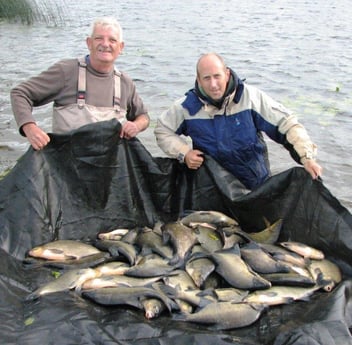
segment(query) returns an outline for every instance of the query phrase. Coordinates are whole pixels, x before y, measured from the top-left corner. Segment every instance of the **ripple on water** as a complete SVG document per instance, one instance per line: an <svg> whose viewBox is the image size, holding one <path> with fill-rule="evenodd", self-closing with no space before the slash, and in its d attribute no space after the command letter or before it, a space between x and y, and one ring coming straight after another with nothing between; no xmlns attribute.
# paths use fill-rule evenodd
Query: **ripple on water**
<svg viewBox="0 0 352 345"><path fill-rule="evenodd" d="M194 85L196 61L202 52L216 51L222 54L229 65L252 85L257 86L294 111L306 126L310 135L317 144L329 186L336 187L335 193L347 200L352 200L351 192L345 186L351 182L351 139L352 45L350 45L352 8L349 0L340 0L337 6L329 2L288 0L284 3L276 1L237 1L235 5L228 1L201 0L197 1L179 0L150 1L106 0L103 8L100 0L93 0L88 2L66 1L65 25L57 26L35 25L30 27L0 22L0 45L8 49L0 49L0 145L11 144L15 151L2 152L1 157L10 153L12 157L23 154L23 139L19 134L12 116L9 95L11 87L48 67L59 59L80 56L86 53L85 37L89 34L91 21L98 16L108 14L119 18L124 29L125 48L116 65L129 74L136 82L138 90L149 108L153 120L175 100ZM50 111L39 109L35 115L40 125L50 130ZM143 132L143 138L153 152L157 152L152 131ZM274 144L274 165L287 156L287 152L281 152ZM0 160L0 171L3 166Z"/></svg>

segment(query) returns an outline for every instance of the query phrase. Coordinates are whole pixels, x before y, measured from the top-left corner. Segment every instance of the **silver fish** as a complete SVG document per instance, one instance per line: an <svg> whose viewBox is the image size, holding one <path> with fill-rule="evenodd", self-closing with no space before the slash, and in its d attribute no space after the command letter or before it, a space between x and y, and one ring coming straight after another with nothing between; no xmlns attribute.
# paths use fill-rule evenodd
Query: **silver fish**
<svg viewBox="0 0 352 345"><path fill-rule="evenodd" d="M193 280L186 271L182 270L177 270L172 273L174 274L163 278L164 284L172 287L175 288L177 287L180 291L184 291L194 289L192 290L196 289L196 286ZM191 312L193 308L192 307L187 301L179 299L174 300L178 305L179 307L182 311Z"/></svg>
<svg viewBox="0 0 352 345"><path fill-rule="evenodd" d="M225 227L221 227L217 228L217 231L220 235L222 239L223 243L223 249L226 249L231 248L237 244L239 245L250 242L252 241L248 234L242 230L241 230L239 226L229 226Z"/></svg>
<svg viewBox="0 0 352 345"><path fill-rule="evenodd" d="M243 301L248 303L263 304L269 306L277 305L288 304L292 303L294 300L294 298L286 295L282 295L277 292L273 291L271 287L267 290L260 290L254 291L250 293L245 297Z"/></svg>
<svg viewBox="0 0 352 345"><path fill-rule="evenodd" d="M160 279L159 277L147 278L143 278L131 277L123 275L107 275L99 277L94 277L85 281L82 285L80 289L95 289L108 287L123 286L133 287L150 285Z"/></svg>
<svg viewBox="0 0 352 345"><path fill-rule="evenodd" d="M97 240L95 243L96 246L101 249L109 252L114 258L123 257L128 261L130 265L134 265L136 261L137 253L137 251L134 245L128 243L121 240Z"/></svg>
<svg viewBox="0 0 352 345"><path fill-rule="evenodd" d="M205 306L210 303L216 302L217 301L214 295L213 290L203 290L195 289L183 290L178 286L174 287L167 285L160 285L160 289L170 298L176 300L182 300L190 304L195 307L199 307L201 308Z"/></svg>
<svg viewBox="0 0 352 345"><path fill-rule="evenodd" d="M259 245L272 255L274 259L289 264L291 264L305 268L306 267L309 260L302 257L302 256L283 247L278 245L265 244L259 243Z"/></svg>
<svg viewBox="0 0 352 345"><path fill-rule="evenodd" d="M241 289L231 288L216 288L215 290L214 288L214 293L216 296L218 301L221 302L232 302L236 303L238 302L242 302L244 298L248 295L249 291Z"/></svg>
<svg viewBox="0 0 352 345"><path fill-rule="evenodd" d="M172 223L167 223L162 226L163 236L163 243L171 243L174 249L175 254L171 260L170 259L170 264L179 266L183 265L187 257L190 253L192 248L198 241L193 229L185 225L180 222L174 222Z"/></svg>
<svg viewBox="0 0 352 345"><path fill-rule="evenodd" d="M189 274L186 271L178 269L180 270L174 270L173 274L165 277L163 277L165 284L174 287L178 286L181 290L197 289L196 288L196 286L193 280Z"/></svg>
<svg viewBox="0 0 352 345"><path fill-rule="evenodd" d="M141 303L143 307L145 313L145 317L148 319L152 319L158 317L166 308L165 303L163 303L160 299L156 298L145 298L141 300Z"/></svg>
<svg viewBox="0 0 352 345"><path fill-rule="evenodd" d="M322 285L322 289L329 292L339 283L341 282L342 278L342 273L339 267L333 262L327 259L323 259L321 260L311 260L308 266L309 271L315 279L321 278L324 283Z"/></svg>
<svg viewBox="0 0 352 345"><path fill-rule="evenodd" d="M122 236L121 241L128 243L133 245L137 237L141 230L140 228L132 228L134 229L129 229L129 230L126 234Z"/></svg>
<svg viewBox="0 0 352 345"><path fill-rule="evenodd" d="M69 290L74 288L78 290L85 281L92 278L96 277L97 273L94 269L88 268L84 269L73 269L68 271L64 273L54 280L50 282L45 284L37 289L27 296L26 300L32 300L40 297L41 296L57 292Z"/></svg>
<svg viewBox="0 0 352 345"><path fill-rule="evenodd" d="M172 247L164 244L162 236L152 230L148 228L144 228L138 235L135 240L135 244L140 247L143 254L146 254L149 250L154 253L158 254L165 258L171 259L173 255Z"/></svg>
<svg viewBox="0 0 352 345"><path fill-rule="evenodd" d="M305 258L320 260L324 259L324 253L320 250L300 242L291 241L288 241L284 242L280 242L279 244L285 248L289 249L289 250L298 254Z"/></svg>
<svg viewBox="0 0 352 345"><path fill-rule="evenodd" d="M121 240L121 238L129 232L129 229L122 228L118 228L108 232L102 232L98 233L97 237L102 240Z"/></svg>
<svg viewBox="0 0 352 345"><path fill-rule="evenodd" d="M236 247L218 252L212 253L208 255L216 264L216 272L222 276L232 287L238 288L246 290L263 289L267 288L271 286L270 282L262 277L251 269L242 259L240 256L240 251L238 245Z"/></svg>
<svg viewBox="0 0 352 345"><path fill-rule="evenodd" d="M268 273L289 272L291 268L286 264L275 259L267 252L255 242L252 242L242 245L240 249L241 255L244 260L252 269L258 273Z"/></svg>
<svg viewBox="0 0 352 345"><path fill-rule="evenodd" d="M110 287L95 289L91 289L82 291L82 296L90 299L101 305L129 305L143 310L144 309L143 305L141 301L147 298L156 298L161 300L169 311L173 309L174 302L162 293L152 288L146 287L134 287L118 286L116 287Z"/></svg>
<svg viewBox="0 0 352 345"><path fill-rule="evenodd" d="M194 211L192 212L186 216L180 219L180 222L188 226L192 223L207 223L215 225L217 227L222 227L235 225L237 226L239 225L237 221L221 212L215 211Z"/></svg>
<svg viewBox="0 0 352 345"><path fill-rule="evenodd" d="M185 314L187 313L179 314L175 314L173 317L174 320L212 325L216 330L225 330L239 328L251 325L257 320L258 320L265 308L262 304L255 305L247 303L219 302L215 302L207 305L195 313Z"/></svg>
<svg viewBox="0 0 352 345"><path fill-rule="evenodd" d="M254 302L263 303L270 305L275 303L280 304L280 301L283 302L286 300L289 304L292 299L294 301L299 300L304 301L308 301L311 295L316 291L320 289L320 287L318 284L313 286L308 287L292 286L273 286L265 290L255 291L251 292L245 300L249 302Z"/></svg>
<svg viewBox="0 0 352 345"><path fill-rule="evenodd" d="M219 250L223 248L223 242L221 237L219 233L215 230L207 226L206 226L199 224L197 226L193 227L193 230L200 245L209 252L213 252Z"/></svg>
<svg viewBox="0 0 352 345"><path fill-rule="evenodd" d="M126 270L125 275L139 277L155 277L166 276L172 273L175 269L175 267L169 264L169 260L163 258L157 254L150 254L143 257L133 266Z"/></svg>
<svg viewBox="0 0 352 345"><path fill-rule="evenodd" d="M73 240L58 240L56 241L50 242L33 248L29 250L28 255L36 258L40 258L48 260L56 260L60 261L67 260L76 260L81 259L88 256L101 253L101 251L95 247L89 244Z"/></svg>
<svg viewBox="0 0 352 345"><path fill-rule="evenodd" d="M123 275L130 267L130 265L125 262L119 261L112 261L97 266L95 269L99 275L97 276L110 275Z"/></svg>
<svg viewBox="0 0 352 345"><path fill-rule="evenodd" d="M211 273L215 271L215 266L214 262L210 259L205 257L195 257L188 260L185 266L185 270L193 280L196 286L199 288L203 287L204 284L207 279Z"/></svg>
<svg viewBox="0 0 352 345"><path fill-rule="evenodd" d="M271 282L272 285L296 286L308 287L313 286L316 284L316 280L311 277L307 277L306 275L302 275L295 272L290 272L288 273L276 273L262 274L262 277L266 279Z"/></svg>

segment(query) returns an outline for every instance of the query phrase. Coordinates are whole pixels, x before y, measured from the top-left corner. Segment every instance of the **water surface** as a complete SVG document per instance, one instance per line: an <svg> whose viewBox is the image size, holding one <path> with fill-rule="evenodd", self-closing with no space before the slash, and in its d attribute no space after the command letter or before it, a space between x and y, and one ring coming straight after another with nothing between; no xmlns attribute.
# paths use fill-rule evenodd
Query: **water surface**
<svg viewBox="0 0 352 345"><path fill-rule="evenodd" d="M124 29L125 49L117 61L117 67L126 72L135 80L139 92L149 109L152 121L151 128L139 136L153 155L163 155L157 147L152 132L156 117L176 99L193 86L195 74L195 63L201 53L215 51L223 55L229 66L248 82L262 89L295 112L319 148L319 161L324 168L324 183L338 199L350 208L352 204L352 190L349 185L352 180L351 138L352 124L351 110L352 102L352 47L350 43L352 11L349 0L333 1L277 1L251 0L247 1L203 0L196 1L182 0L145 1L137 0L70 2L61 0L65 20L63 25L56 26L39 23L29 27L20 24L0 23L0 133L0 172L13 166L18 158L28 149L28 143L19 135L10 107L9 92L11 87L46 68L61 58L76 57L86 54L85 37L89 34L91 21L97 16L114 15L119 19ZM278 172L295 165L286 151L269 142L273 172ZM50 106L35 110L35 116L40 126L49 131L51 127Z"/></svg>

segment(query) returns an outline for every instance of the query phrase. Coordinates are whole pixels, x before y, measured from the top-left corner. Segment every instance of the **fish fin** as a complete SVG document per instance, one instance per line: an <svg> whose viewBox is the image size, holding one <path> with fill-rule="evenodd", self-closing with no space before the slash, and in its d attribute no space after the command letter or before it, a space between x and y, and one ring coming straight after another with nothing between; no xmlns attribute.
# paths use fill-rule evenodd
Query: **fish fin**
<svg viewBox="0 0 352 345"><path fill-rule="evenodd" d="M180 269L184 268L185 264L185 258L180 258L178 254L176 254L168 261L169 265L170 265L174 267L174 269Z"/></svg>
<svg viewBox="0 0 352 345"><path fill-rule="evenodd" d="M265 224L266 227L269 227L271 225L268 219L264 216L263 215L263 220Z"/></svg>
<svg viewBox="0 0 352 345"><path fill-rule="evenodd" d="M177 321L185 321L187 316L188 315L184 312L178 312L180 313L176 313L172 314L172 320Z"/></svg>
<svg viewBox="0 0 352 345"><path fill-rule="evenodd" d="M24 268L32 269L37 268L44 267L47 262L46 260L36 259L28 257L22 261Z"/></svg>
<svg viewBox="0 0 352 345"><path fill-rule="evenodd" d="M307 268L308 267L309 267L311 263L311 259L308 257L304 257L304 262Z"/></svg>
<svg viewBox="0 0 352 345"><path fill-rule="evenodd" d="M157 288L161 290L167 297L172 298L177 298L177 289L168 285L163 284L159 284ZM153 286L154 288L154 283Z"/></svg>
<svg viewBox="0 0 352 345"><path fill-rule="evenodd" d="M283 298L283 303L286 304L290 304L294 302L294 298L292 297L287 297Z"/></svg>
<svg viewBox="0 0 352 345"><path fill-rule="evenodd" d="M208 288L204 290L202 290L196 295L202 297L207 296L216 297L216 295L213 288Z"/></svg>
<svg viewBox="0 0 352 345"><path fill-rule="evenodd" d="M143 246L140 252L140 253L141 256L145 256L153 253L152 249L150 247L144 246Z"/></svg>

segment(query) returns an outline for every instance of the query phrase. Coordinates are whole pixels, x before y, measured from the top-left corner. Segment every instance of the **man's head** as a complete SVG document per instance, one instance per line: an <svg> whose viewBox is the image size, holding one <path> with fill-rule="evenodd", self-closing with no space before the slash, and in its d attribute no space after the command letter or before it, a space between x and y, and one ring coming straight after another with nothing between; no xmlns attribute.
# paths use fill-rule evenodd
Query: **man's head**
<svg viewBox="0 0 352 345"><path fill-rule="evenodd" d="M114 67L114 62L123 50L124 46L122 28L116 19L108 17L103 17L93 22L91 35L86 40L88 48L90 52L90 61L92 65L97 71L104 72L110 71Z"/></svg>
<svg viewBox="0 0 352 345"><path fill-rule="evenodd" d="M224 61L222 57L215 53L208 53L202 55L199 59L197 63L197 80L198 84L209 97L216 101L220 100L224 96L229 79L230 75L230 71L226 66Z"/></svg>

